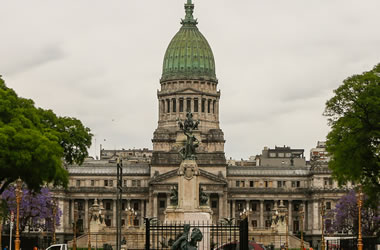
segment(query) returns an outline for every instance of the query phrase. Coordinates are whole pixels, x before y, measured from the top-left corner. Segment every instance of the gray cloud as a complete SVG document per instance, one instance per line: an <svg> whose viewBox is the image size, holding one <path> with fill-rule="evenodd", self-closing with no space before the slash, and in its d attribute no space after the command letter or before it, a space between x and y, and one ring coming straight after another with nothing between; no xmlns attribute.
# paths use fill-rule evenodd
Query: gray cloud
<svg viewBox="0 0 380 250"><path fill-rule="evenodd" d="M224 1L216 0L200 1L194 0L198 27L208 40L214 52L219 86L222 92L220 113L222 127L226 138L226 155L239 158L260 153L263 146L288 145L308 150L325 137L328 131L326 120L322 115L325 101L346 77L372 68L380 59L378 47L380 35L377 31L380 23L380 2L376 0L352 1L341 0L329 1L306 1L302 0L282 1L258 1L254 0ZM157 95L164 53L171 39L180 27L180 19L184 16L183 1L161 0L103 1L99 0L65 1L18 1L4 0L0 12L0 28L2 35L0 50L0 71L8 86L14 88L20 95L34 99L39 106L53 109L57 114L77 117L90 127L96 136L96 147L92 147L90 153L94 155L101 142L105 148L151 147L152 134L157 125Z"/></svg>

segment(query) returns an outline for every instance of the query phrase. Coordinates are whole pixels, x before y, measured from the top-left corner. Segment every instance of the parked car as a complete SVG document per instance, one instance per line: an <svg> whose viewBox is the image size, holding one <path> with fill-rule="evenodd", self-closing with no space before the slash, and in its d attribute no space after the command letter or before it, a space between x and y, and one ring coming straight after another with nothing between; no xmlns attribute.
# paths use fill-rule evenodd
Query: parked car
<svg viewBox="0 0 380 250"><path fill-rule="evenodd" d="M45 250L68 250L68 248L67 244L55 244L50 246Z"/></svg>

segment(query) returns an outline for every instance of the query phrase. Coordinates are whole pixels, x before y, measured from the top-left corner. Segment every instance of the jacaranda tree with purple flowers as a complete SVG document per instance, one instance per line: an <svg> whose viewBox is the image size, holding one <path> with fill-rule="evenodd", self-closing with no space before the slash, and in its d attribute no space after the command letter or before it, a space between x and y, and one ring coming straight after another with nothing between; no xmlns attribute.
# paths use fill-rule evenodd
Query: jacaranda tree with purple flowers
<svg viewBox="0 0 380 250"><path fill-rule="evenodd" d="M20 228L21 232L25 230L37 229L52 230L52 226L53 210L54 203L53 198L49 189L44 187L37 194L23 187L23 192L20 207ZM15 189L13 186L9 186L2 194L1 197L7 204L8 209L16 214L16 200ZM60 225L60 217L62 216L62 212L58 207L56 211L55 222L56 226Z"/></svg>
<svg viewBox="0 0 380 250"><path fill-rule="evenodd" d="M335 232L344 232L351 233L356 236L358 232L358 209L356 193L353 189L346 195L341 198L336 205L335 209L332 210L326 215L325 219L327 222L331 221L331 225L326 227L326 230L332 233ZM378 235L380 231L380 217L378 213L379 209L377 211L364 205L361 211L362 219L361 223L362 227L362 232L364 236L369 236ZM367 198L364 194L364 202ZM330 223L326 223L328 226Z"/></svg>

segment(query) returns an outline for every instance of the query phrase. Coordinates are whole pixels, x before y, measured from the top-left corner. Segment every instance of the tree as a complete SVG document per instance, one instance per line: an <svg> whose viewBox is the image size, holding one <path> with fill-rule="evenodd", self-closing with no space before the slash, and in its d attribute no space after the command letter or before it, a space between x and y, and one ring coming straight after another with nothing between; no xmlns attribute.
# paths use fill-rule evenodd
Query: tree
<svg viewBox="0 0 380 250"><path fill-rule="evenodd" d="M53 207L54 205L52 196L48 188L44 187L39 191L41 192L36 193L25 188L23 188L23 192L21 201L20 206L20 226L19 228L22 233L27 227L30 231L32 229L37 229L52 230ZM6 202L8 209L16 215L16 200L15 189L13 186L9 186L2 194L2 200ZM62 211L57 207L55 218L56 225L60 225L60 218L62 215Z"/></svg>
<svg viewBox="0 0 380 250"><path fill-rule="evenodd" d="M335 95L331 99L326 102L326 106L324 114L328 119L331 130L327 137L326 148L332 157L329 163L334 178L337 179L339 184L344 184L348 181L352 181L362 184L364 192L369 196L369 201L373 206L377 205L380 198L380 63L371 70L358 75L354 75L344 80L342 85L334 91Z"/></svg>
<svg viewBox="0 0 380 250"><path fill-rule="evenodd" d="M336 205L335 209L331 210L325 217L327 221L326 226L327 230L331 232L336 232L340 231L345 232L350 232L354 235L358 235L358 211L357 200L355 191L352 190L344 196L342 196ZM361 221L363 235L368 236L372 236L377 235L380 231L380 216L376 213L378 213L377 209L373 209L367 206L363 206L361 211L362 223ZM364 201L368 197L364 196Z"/></svg>
<svg viewBox="0 0 380 250"><path fill-rule="evenodd" d="M32 100L19 97L14 90L7 88L3 80L0 77L0 190L0 194L6 189L8 185L20 177L28 186L28 188L34 191L39 190L41 186L47 183L52 183L55 185L67 186L68 178L68 173L63 167L63 160L69 164L76 163L81 164L88 154L87 149L91 144L92 135L89 128L83 126L81 122L74 118L56 116L53 111L36 108Z"/></svg>

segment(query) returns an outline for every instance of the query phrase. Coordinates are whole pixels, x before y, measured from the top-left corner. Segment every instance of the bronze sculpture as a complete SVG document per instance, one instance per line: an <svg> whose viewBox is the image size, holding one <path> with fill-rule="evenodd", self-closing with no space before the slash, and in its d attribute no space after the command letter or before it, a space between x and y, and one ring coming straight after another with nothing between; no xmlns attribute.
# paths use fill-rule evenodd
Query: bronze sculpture
<svg viewBox="0 0 380 250"><path fill-rule="evenodd" d="M189 242L188 237L190 230L190 225L185 223L184 228L184 232L173 244L171 248L171 250L196 250L197 248L197 243L203 239L203 237L202 232L198 229L200 228L193 228Z"/></svg>
<svg viewBox="0 0 380 250"><path fill-rule="evenodd" d="M199 145L199 142L197 138L193 135L193 131L198 129L199 121L194 121L192 117L193 117L192 113L188 112L186 115L187 119L183 122L182 121L178 121L179 128L181 129L186 136L187 137L186 141L185 146L180 149L179 153L183 159L184 160L195 160L196 158L195 153L196 155L196 149Z"/></svg>

